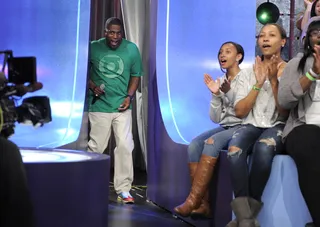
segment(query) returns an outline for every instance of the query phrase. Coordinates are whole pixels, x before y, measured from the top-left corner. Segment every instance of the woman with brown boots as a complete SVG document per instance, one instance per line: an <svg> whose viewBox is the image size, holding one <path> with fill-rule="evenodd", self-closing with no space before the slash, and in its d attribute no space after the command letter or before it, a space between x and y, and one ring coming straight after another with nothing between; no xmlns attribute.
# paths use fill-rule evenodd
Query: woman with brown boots
<svg viewBox="0 0 320 227"><path fill-rule="evenodd" d="M263 204L261 200L262 195L270 175L273 159L275 155L283 152L282 133L288 114L288 111L280 107L278 101L278 89L280 77L286 64L281 57L281 52L286 42L286 33L282 27L276 24L267 24L261 30L258 36L257 43L264 57L257 56L252 74L247 77L241 77L240 86L235 99L235 110L236 116L243 119L243 126L235 131L232 139L229 144L228 155L228 160L230 161L231 179L235 198L231 204L232 209L236 217L236 219L228 223L226 227L256 227L260 226L256 218L260 211ZM248 164L247 158L252 152L251 167L250 172Z"/></svg>
<svg viewBox="0 0 320 227"><path fill-rule="evenodd" d="M221 47L218 54L219 63L222 71L226 70L225 74L220 79L214 80L207 74L204 75L205 83L212 93L212 98L210 104L210 117L212 121L219 124L219 127L206 132L193 139L188 148L190 174L192 186L189 195L184 203L174 208L174 211L181 216L193 216L210 218L211 214L210 205L208 201L209 197L208 186L214 171L215 166L221 150L226 147L235 130L241 126L242 120L235 116L233 102L237 92L240 78L248 71L239 69L239 65L243 61L244 55L244 51L241 45L233 42L226 42Z"/></svg>

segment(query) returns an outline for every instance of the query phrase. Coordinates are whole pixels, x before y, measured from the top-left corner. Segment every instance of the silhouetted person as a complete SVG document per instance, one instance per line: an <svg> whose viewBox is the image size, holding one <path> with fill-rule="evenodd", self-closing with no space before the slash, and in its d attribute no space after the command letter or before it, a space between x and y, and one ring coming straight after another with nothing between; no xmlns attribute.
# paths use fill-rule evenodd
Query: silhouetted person
<svg viewBox="0 0 320 227"><path fill-rule="evenodd" d="M32 206L31 201L28 190L25 170L24 167L19 149L15 144L8 140L0 136L0 210L1 208L0 217L0 227L35 227L34 222Z"/></svg>

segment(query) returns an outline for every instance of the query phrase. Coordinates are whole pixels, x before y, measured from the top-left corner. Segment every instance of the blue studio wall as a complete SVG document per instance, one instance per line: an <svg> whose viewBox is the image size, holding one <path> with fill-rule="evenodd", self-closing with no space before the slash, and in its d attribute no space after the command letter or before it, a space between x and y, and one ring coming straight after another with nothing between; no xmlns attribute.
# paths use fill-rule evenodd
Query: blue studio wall
<svg viewBox="0 0 320 227"><path fill-rule="evenodd" d="M211 96L203 81L203 74L208 73L216 78L222 75L217 59L217 55L221 44L227 41L233 41L237 42L243 46L245 51L245 58L240 67L250 67L254 60L256 39L255 38L255 22L256 2L251 0L245 0L241 1L237 0L221 1L200 1L188 0L180 1L162 0L158 2L157 49L157 76L158 92L162 117L167 131L172 140L178 143L187 144L196 136L205 131L218 126L209 119L209 104Z"/></svg>
<svg viewBox="0 0 320 227"><path fill-rule="evenodd" d="M45 95L50 97L51 103L53 121L41 128L34 129L32 126L17 125L16 134L10 138L20 146L45 147L54 148L74 141L78 138L82 117L84 104L86 84L88 51L90 16L90 0L15 0L11 1L2 1L1 6L1 21L0 50L8 49L13 50L14 56L35 56L37 59L37 71L38 81L43 83L44 87L42 90L24 96ZM1 65L3 56L0 56Z"/></svg>

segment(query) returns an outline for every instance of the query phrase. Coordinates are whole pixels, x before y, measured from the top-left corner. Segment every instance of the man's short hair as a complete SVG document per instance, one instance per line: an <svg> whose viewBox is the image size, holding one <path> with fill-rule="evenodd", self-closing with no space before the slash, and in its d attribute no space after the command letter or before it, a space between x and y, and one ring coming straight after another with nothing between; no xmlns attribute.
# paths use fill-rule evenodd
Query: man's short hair
<svg viewBox="0 0 320 227"><path fill-rule="evenodd" d="M112 17L108 19L107 20L105 23L105 30L109 30L107 29L112 25L118 25L122 28L121 29L123 28L123 24L121 20L119 18L115 17Z"/></svg>

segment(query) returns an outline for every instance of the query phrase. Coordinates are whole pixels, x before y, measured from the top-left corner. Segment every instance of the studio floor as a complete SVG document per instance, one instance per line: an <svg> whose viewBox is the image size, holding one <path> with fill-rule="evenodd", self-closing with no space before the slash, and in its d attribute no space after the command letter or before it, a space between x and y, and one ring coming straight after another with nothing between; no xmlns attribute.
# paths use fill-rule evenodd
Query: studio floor
<svg viewBox="0 0 320 227"><path fill-rule="evenodd" d="M194 226L190 224L185 222L180 219L175 217L169 212L165 210L160 208L151 202L148 201L146 197L146 172L139 170L135 170L135 178L131 192L132 195L135 199L135 204L124 204L117 202L117 196L113 188L113 183L110 181L109 201L109 227L162 227L166 226L171 227L183 227ZM111 180L114 173L111 173Z"/></svg>

